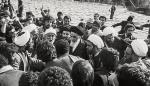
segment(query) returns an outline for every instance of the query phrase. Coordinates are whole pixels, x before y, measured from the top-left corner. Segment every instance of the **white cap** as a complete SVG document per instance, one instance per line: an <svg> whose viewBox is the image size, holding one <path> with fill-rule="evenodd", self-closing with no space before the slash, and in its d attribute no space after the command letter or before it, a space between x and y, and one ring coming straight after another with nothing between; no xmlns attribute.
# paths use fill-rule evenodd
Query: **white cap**
<svg viewBox="0 0 150 86"><path fill-rule="evenodd" d="M27 31L23 31L19 33L19 35L14 38L14 43L19 46L23 46L26 45L27 41L28 42L30 38L30 33Z"/></svg>
<svg viewBox="0 0 150 86"><path fill-rule="evenodd" d="M25 30L29 32L36 31L37 33L38 29L37 31L37 26L34 24L30 24L28 25L22 29Z"/></svg>
<svg viewBox="0 0 150 86"><path fill-rule="evenodd" d="M131 44L132 48L136 55L141 56L143 57L147 55L148 50L148 46L144 40L138 39L137 40L133 40Z"/></svg>
<svg viewBox="0 0 150 86"><path fill-rule="evenodd" d="M45 31L44 35L49 34L47 33L52 33L56 35L57 35L57 34L56 30L51 27Z"/></svg>
<svg viewBox="0 0 150 86"><path fill-rule="evenodd" d="M102 38L94 34L91 34L88 38L89 42L90 41L94 44L99 48L103 48L104 46L103 40L101 39Z"/></svg>
<svg viewBox="0 0 150 86"><path fill-rule="evenodd" d="M114 28L112 27L106 27L103 31L103 35L106 36L110 34L114 34L112 35L117 36L118 35Z"/></svg>

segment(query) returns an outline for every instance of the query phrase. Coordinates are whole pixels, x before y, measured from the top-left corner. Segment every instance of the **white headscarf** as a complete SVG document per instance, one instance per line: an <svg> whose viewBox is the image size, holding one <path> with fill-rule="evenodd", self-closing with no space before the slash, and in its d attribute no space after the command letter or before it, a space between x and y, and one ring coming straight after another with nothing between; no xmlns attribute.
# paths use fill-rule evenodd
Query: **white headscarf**
<svg viewBox="0 0 150 86"><path fill-rule="evenodd" d="M114 28L112 27L106 27L103 31L103 35L106 36L110 34L114 34L112 35L117 36L118 35Z"/></svg>
<svg viewBox="0 0 150 86"><path fill-rule="evenodd" d="M19 46L23 46L27 44L26 43L30 40L30 33L27 31L23 31L19 33L21 34L17 36L14 38L14 43Z"/></svg>
<svg viewBox="0 0 150 86"><path fill-rule="evenodd" d="M54 29L51 27L45 31L44 35L49 34L47 33L52 33L56 35L57 35L56 29Z"/></svg>
<svg viewBox="0 0 150 86"><path fill-rule="evenodd" d="M34 24L30 24L28 25L22 29L25 30L29 32L35 31L38 32L37 26Z"/></svg>
<svg viewBox="0 0 150 86"><path fill-rule="evenodd" d="M88 38L89 42L90 41L94 44L99 48L103 48L104 46L103 40L101 39L102 38L94 34L91 34Z"/></svg>
<svg viewBox="0 0 150 86"><path fill-rule="evenodd" d="M143 57L147 55L148 50L148 46L144 40L138 39L137 40L133 40L131 44L132 48L136 55L141 56Z"/></svg>

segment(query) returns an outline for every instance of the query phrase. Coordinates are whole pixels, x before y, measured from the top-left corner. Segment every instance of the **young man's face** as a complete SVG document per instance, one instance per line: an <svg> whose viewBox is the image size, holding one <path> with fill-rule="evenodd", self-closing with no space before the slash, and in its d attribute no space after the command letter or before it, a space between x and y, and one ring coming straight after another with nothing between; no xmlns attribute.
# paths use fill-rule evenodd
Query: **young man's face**
<svg viewBox="0 0 150 86"><path fill-rule="evenodd" d="M99 20L99 15L97 14L94 15L94 19L95 21Z"/></svg>
<svg viewBox="0 0 150 86"><path fill-rule="evenodd" d="M48 28L51 26L51 21L49 20L45 20L44 25L45 26Z"/></svg>
<svg viewBox="0 0 150 86"><path fill-rule="evenodd" d="M68 39L70 38L70 34L72 34L68 31L63 31L62 33L62 37Z"/></svg>
<svg viewBox="0 0 150 86"><path fill-rule="evenodd" d="M134 28L133 27L129 27L131 28L128 28L126 34L129 35L133 33L134 32Z"/></svg>
<svg viewBox="0 0 150 86"><path fill-rule="evenodd" d="M64 24L67 25L71 24L70 23L70 19L65 18L64 20Z"/></svg>
<svg viewBox="0 0 150 86"><path fill-rule="evenodd" d="M104 18L100 18L101 25L104 25L106 21L106 19Z"/></svg>

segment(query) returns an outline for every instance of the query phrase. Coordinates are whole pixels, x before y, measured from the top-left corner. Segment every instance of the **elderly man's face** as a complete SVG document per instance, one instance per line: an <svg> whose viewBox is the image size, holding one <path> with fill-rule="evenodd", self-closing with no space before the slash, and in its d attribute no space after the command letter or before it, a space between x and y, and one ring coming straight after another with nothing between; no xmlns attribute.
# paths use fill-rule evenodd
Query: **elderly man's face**
<svg viewBox="0 0 150 86"><path fill-rule="evenodd" d="M114 40L114 35L112 34L110 34L105 37L107 42L113 42Z"/></svg>
<svg viewBox="0 0 150 86"><path fill-rule="evenodd" d="M71 38L70 38L72 42L76 42L80 37L79 35L73 32L71 32Z"/></svg>
<svg viewBox="0 0 150 86"><path fill-rule="evenodd" d="M51 43L55 43L54 42L56 38L56 35L52 33L49 33L44 36L45 40Z"/></svg>

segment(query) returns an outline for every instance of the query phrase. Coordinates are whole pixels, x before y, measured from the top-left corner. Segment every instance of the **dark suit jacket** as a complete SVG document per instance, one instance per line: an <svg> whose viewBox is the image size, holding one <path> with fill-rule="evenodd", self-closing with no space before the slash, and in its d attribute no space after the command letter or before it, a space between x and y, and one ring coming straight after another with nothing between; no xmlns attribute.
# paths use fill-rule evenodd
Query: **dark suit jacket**
<svg viewBox="0 0 150 86"><path fill-rule="evenodd" d="M94 81L93 86L119 86L119 81L118 83L117 75L114 73L110 74L107 70L101 69L99 70L97 70L94 74Z"/></svg>
<svg viewBox="0 0 150 86"><path fill-rule="evenodd" d="M23 71L15 70L11 70L1 73L0 74L0 86L19 86L19 81L21 76L24 72Z"/></svg>
<svg viewBox="0 0 150 86"><path fill-rule="evenodd" d="M87 52L91 51L88 49L91 49L93 46L91 42L87 41L81 39L80 42L74 51L75 52L72 52L72 48L70 46L70 54L76 56L78 56L86 60L89 60L90 59L89 55L90 56L89 54L91 54Z"/></svg>

